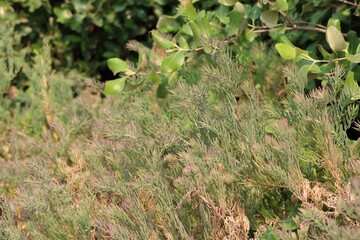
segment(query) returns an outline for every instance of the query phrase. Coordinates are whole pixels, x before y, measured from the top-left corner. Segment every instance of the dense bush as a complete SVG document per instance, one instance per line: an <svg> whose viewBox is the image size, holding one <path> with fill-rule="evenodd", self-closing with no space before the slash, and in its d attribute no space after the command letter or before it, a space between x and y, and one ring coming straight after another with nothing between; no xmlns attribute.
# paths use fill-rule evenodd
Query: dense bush
<svg viewBox="0 0 360 240"><path fill-rule="evenodd" d="M104 92L123 94L104 98L100 97L101 88L74 70L67 73L53 67L58 65L52 51L53 39L45 39L45 44L24 46L22 41L30 36L20 28L17 18L0 18L0 165L0 239L296 239L360 239L360 201L360 140L354 141L349 139L346 132L354 124L358 131L360 126L356 119L359 109L359 91L357 72L358 43L350 31L345 39L339 36L335 20L322 32L315 31L316 38L331 55L315 58L316 51L301 45L310 42L310 37L304 42L296 42L300 35L281 35L273 48L271 38L261 38L255 33L267 33L274 29L266 26L277 13L281 24L290 24L282 13L294 14L294 19L308 16L295 14L306 7L309 1L276 1L276 4L287 3L288 11L284 11L285 7L269 6L270 1L259 1L257 5L243 4L230 0L221 0L218 6L213 1L195 2L195 7L206 7L208 11L198 11L189 1L181 1L177 17L162 16L157 25L159 30L151 32L156 44L150 49L136 42L130 42L127 47L138 52L140 61L135 63L114 58L108 61L110 69L120 76L118 80L108 82ZM330 10L342 9L344 1L333 1L328 9L321 0L312 2L314 8L330 14ZM355 18L357 9L350 6L346 24L357 31L356 23L347 22ZM16 3L28 7L37 1ZM241 21L247 24L238 29L239 12ZM270 8L279 8L265 17ZM337 37L335 43L325 35ZM345 43L346 49L336 49ZM286 65L280 56L289 61Z"/></svg>
<svg viewBox="0 0 360 240"><path fill-rule="evenodd" d="M261 34L268 34L273 40L276 49L285 60L291 60L301 66L301 70L308 74L309 80L309 90L321 84L326 85L323 77L331 72L334 67L340 64L346 71L346 77L358 82L360 78L360 53L359 40L357 33L360 29L358 24L359 8L356 3L337 1L329 6L329 1L293 1L279 0L274 3L265 0L253 5L241 3L235 0L219 0L220 5L215 10L197 10L193 3L198 1L182 1L175 16L162 16L157 25L157 30L152 31L152 38L157 45L150 50L140 44L132 42L127 47L139 53L139 61L134 65L130 66L121 59L113 58L108 60L108 65L115 75L120 73L123 77L118 81L118 85L132 84L131 78L140 74L148 76L146 82L159 84L159 88L169 85L169 87L180 78L177 75L179 69L186 63L203 54L211 56L220 48L212 42L220 39L224 45L232 46L231 51L235 53L245 49L249 42L253 42ZM116 81L108 82L108 89L110 94L123 91L125 87L118 87L114 92L111 87L117 87ZM309 14L310 10L315 10L315 14ZM348 31L347 35L341 31Z"/></svg>
<svg viewBox="0 0 360 240"><path fill-rule="evenodd" d="M124 0L109 1L103 0L95 0L85 1L81 0L67 1L32 1L11 0L0 3L0 7L2 13L0 17L14 19L17 31L22 34L21 45L28 45L30 42L33 48L38 49L43 45L43 40L47 39L51 47L51 51L54 58L53 64L58 68L61 67L76 68L81 71L93 75L104 69L106 59L115 56L129 57L129 52L123 47L129 39L137 39L145 43L148 42L148 31L155 27L158 17L163 14L171 13L176 5L176 0L148 0L144 1Z"/></svg>
<svg viewBox="0 0 360 240"><path fill-rule="evenodd" d="M112 58L108 60L108 66L115 75L121 75L118 79L106 82L105 94L109 95L121 92L127 89L141 88L150 84L158 85L157 91L158 97L167 97L167 91L181 79L181 68L191 61L197 60L199 56L204 55L210 59L223 44L229 46L229 51L239 58L246 56L246 50L251 42L257 41L262 34L268 34L273 41L261 41L274 46L283 59L290 60L300 66L300 71L306 73L308 80L306 86L308 90L327 85L328 77L335 67L341 66L345 70L344 80L347 85L357 85L360 80L360 41L357 33L360 29L357 21L359 14L359 8L357 4L346 1L334 1L334 4L329 5L328 1L293 1L279 0L274 3L270 1L260 1L255 5L243 4L235 0L223 1L219 0L220 5L215 10L197 10L192 1L182 1L175 16L162 16L157 25L158 29L151 32L156 45L149 49L136 42L129 43L128 48L137 52L139 56L138 62L130 63L118 58ZM353 104L360 100L360 95L355 94L351 100ZM261 88L264 82L257 77L255 83ZM316 14L309 14L310 9L316 9ZM255 56L252 60L254 66L258 64ZM351 132L355 139L360 134ZM240 64L247 65L242 60ZM347 34L343 33L346 28Z"/></svg>
<svg viewBox="0 0 360 240"><path fill-rule="evenodd" d="M172 90L166 101L160 102L150 91L122 99L114 98L106 99L100 111L96 111L98 103L91 103L88 94L82 94L75 100L68 99L66 105L54 113L51 128L43 132L41 139L32 138L14 125L8 135L8 140L2 140L9 149L3 153L1 180L3 184L1 195L2 216L0 232L3 239L60 239L64 238L87 239L224 239L245 239L249 237L260 239L355 239L359 237L359 176L360 144L348 139L338 116L345 114L350 122L358 108L354 105L344 109L344 105L353 95L355 90L346 86L337 88L343 77L342 69L335 69L329 79L330 85L304 96L306 78L296 66L286 68L288 95L282 100L260 100L250 79L244 78L248 69L243 69L225 50L221 50L214 57L216 63L190 66L184 73L183 77L190 82L194 71L200 71L202 78L198 84L180 83ZM50 107L54 107L63 101L60 97L52 99ZM242 97L237 104L235 97L240 93ZM60 91L67 88L63 85L58 85ZM268 58L265 49L261 57ZM52 138L54 130L59 138Z"/></svg>

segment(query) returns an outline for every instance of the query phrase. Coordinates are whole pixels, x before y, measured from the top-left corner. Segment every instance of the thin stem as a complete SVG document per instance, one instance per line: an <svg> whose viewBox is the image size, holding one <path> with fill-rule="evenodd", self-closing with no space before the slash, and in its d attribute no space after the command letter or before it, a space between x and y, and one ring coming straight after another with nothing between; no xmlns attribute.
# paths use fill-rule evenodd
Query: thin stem
<svg viewBox="0 0 360 240"><path fill-rule="evenodd" d="M279 12L291 26L295 27L296 26L292 20L287 16L287 14L281 11L279 11Z"/></svg>
<svg viewBox="0 0 360 240"><path fill-rule="evenodd" d="M329 60L318 60L311 58L313 57L308 56L305 56L301 57L305 60L307 60L313 62L313 64L318 63L328 63L338 61L344 60L346 59L345 57L341 58L337 58Z"/></svg>
<svg viewBox="0 0 360 240"><path fill-rule="evenodd" d="M357 4L355 3L344 0L338 0L338 1L343 3L346 4L353 6L355 6L356 8Z"/></svg>
<svg viewBox="0 0 360 240"><path fill-rule="evenodd" d="M272 29L277 28L283 26L283 24L277 24L270 28L271 27L265 26L256 26L252 24L247 24L253 29Z"/></svg>
<svg viewBox="0 0 360 240"><path fill-rule="evenodd" d="M293 23L298 24L302 24L313 25L319 28L325 29L327 28L323 25L309 22L303 21L297 21Z"/></svg>
<svg viewBox="0 0 360 240"><path fill-rule="evenodd" d="M302 26L298 26L296 25L292 27L292 30L298 30L311 31L323 33L326 33L326 29L321 28L317 27L312 27Z"/></svg>
<svg viewBox="0 0 360 240"><path fill-rule="evenodd" d="M294 23L295 24L291 26L297 26L302 24L302 25L306 24L309 25L313 25L317 27L318 28L327 30L326 29L326 27L320 24L313 23L309 22L301 21L294 21ZM256 26L251 24L247 24L253 29L272 29L277 28L283 26L283 24L277 24L270 28L271 27L265 26Z"/></svg>
<svg viewBox="0 0 360 240"><path fill-rule="evenodd" d="M324 29L316 27L312 27L300 26L296 25L291 27L286 27L286 31L298 30L309 31L317 32L322 33L326 33L326 29ZM271 28L273 29L267 29L255 30L254 33L266 33L270 32L270 31L275 28ZM344 33L343 35L345 35Z"/></svg>
<svg viewBox="0 0 360 240"><path fill-rule="evenodd" d="M314 27L300 26L296 25L291 27L286 27L286 31L300 30L303 31L309 31L322 33L326 33L326 29L323 29L318 27ZM259 33L259 34L263 33L267 33L271 31L273 29L277 29L275 28L270 28L268 29L254 30L254 33ZM347 34L342 33L343 36L346 37L347 37Z"/></svg>

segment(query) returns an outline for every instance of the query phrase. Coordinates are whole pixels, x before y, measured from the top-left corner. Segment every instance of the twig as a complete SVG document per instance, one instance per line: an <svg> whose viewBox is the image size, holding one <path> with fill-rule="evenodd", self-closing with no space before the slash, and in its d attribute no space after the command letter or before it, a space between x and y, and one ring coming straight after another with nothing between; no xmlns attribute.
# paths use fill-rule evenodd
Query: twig
<svg viewBox="0 0 360 240"><path fill-rule="evenodd" d="M283 16L288 23L292 26L295 27L296 26L292 20L287 16L287 14L281 11L277 11L279 12L281 16Z"/></svg>
<svg viewBox="0 0 360 240"><path fill-rule="evenodd" d="M326 27L325 26L320 24L314 23L303 21L295 21L297 22L293 22L298 25L299 24L313 25L319 28L326 29Z"/></svg>
<svg viewBox="0 0 360 240"><path fill-rule="evenodd" d="M316 27L317 28L301 26L296 25L291 27L286 27L286 31L298 30L309 31L317 32L322 33L326 33L326 29L324 29ZM270 31L275 28L269 29L271 28L267 29L255 30L254 33L266 33L270 32ZM342 35L346 36L345 34Z"/></svg>
<svg viewBox="0 0 360 240"><path fill-rule="evenodd" d="M309 31L322 33L326 33L326 29L323 29L318 27L314 28L315 27L300 26L296 25L292 27L286 27L286 31L298 30L305 31ZM267 33L271 31L273 29L277 29L275 28L270 28L268 29L254 30L254 33L259 33L259 34L263 33ZM346 33L342 33L343 36L346 37L347 37L347 35ZM359 39L360 41L360 38L358 38Z"/></svg>
<svg viewBox="0 0 360 240"><path fill-rule="evenodd" d="M338 0L338 1L343 3L346 4L353 6L356 6L354 7L359 6L355 3L344 0Z"/></svg>
<svg viewBox="0 0 360 240"><path fill-rule="evenodd" d="M292 27L291 26L292 30L298 30L311 31L323 33L326 33L326 29L321 28L317 27L313 27L301 26L296 25Z"/></svg>

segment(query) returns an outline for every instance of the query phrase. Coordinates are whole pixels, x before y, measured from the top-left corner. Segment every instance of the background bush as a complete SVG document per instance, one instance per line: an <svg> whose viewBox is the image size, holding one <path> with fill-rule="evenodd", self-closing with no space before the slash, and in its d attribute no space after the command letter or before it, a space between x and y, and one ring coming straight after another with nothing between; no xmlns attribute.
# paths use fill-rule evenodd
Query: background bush
<svg viewBox="0 0 360 240"><path fill-rule="evenodd" d="M175 0L148 0L144 1L122 0L110 1L102 0L95 0L85 1L81 0L69 1L40 1L34 0L30 1L14 0L1 2L2 11L6 11L6 17L14 19L17 31L22 33L22 38L21 42L23 46L31 44L31 48L40 49L44 39L48 40L54 60L53 64L57 68L65 67L68 68L74 68L93 76L105 71L105 62L107 58L116 56L129 57L129 51L124 47L129 39L136 39L142 42L149 44L148 31L155 27L158 17L163 14L168 14L174 11L177 1Z"/></svg>

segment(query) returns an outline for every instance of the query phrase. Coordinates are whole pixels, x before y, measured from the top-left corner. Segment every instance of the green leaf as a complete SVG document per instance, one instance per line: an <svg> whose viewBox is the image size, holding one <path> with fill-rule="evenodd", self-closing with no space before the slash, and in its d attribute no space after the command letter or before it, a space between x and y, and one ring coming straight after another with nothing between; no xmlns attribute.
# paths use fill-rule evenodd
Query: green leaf
<svg viewBox="0 0 360 240"><path fill-rule="evenodd" d="M184 53L180 51L178 52L176 52L166 57L162 60L161 67L161 72L166 73L170 73L176 71L184 64L185 58Z"/></svg>
<svg viewBox="0 0 360 240"><path fill-rule="evenodd" d="M255 21L260 17L261 13L261 9L256 5L253 5L253 6L250 11L249 16L249 17L253 23Z"/></svg>
<svg viewBox="0 0 360 240"><path fill-rule="evenodd" d="M107 60L107 64L109 68L113 73L115 75L120 72L124 72L129 71L129 67L127 63L124 61L118 58L112 58Z"/></svg>
<svg viewBox="0 0 360 240"><path fill-rule="evenodd" d="M157 84L161 83L162 79L162 77L157 74L156 73L152 68L147 78L147 82L148 80L149 82L155 84L153 83Z"/></svg>
<svg viewBox="0 0 360 240"><path fill-rule="evenodd" d="M197 16L197 12L195 6L194 8L193 4L189 4L185 7L184 11L185 9L185 13L188 18L192 20L195 20Z"/></svg>
<svg viewBox="0 0 360 240"><path fill-rule="evenodd" d="M178 72L173 72L170 76L168 81L168 85L170 88L175 86L176 84L179 80Z"/></svg>
<svg viewBox="0 0 360 240"><path fill-rule="evenodd" d="M237 2L234 6L234 10L235 10L241 14L241 17L244 17L245 15L245 8L243 4L239 2Z"/></svg>
<svg viewBox="0 0 360 240"><path fill-rule="evenodd" d="M343 90L351 92L352 94L351 100L353 101L357 101L360 100L360 88L356 81L355 80L355 73L352 71L350 71L347 76L345 82L345 89Z"/></svg>
<svg viewBox="0 0 360 240"><path fill-rule="evenodd" d="M227 27L228 36L229 35L237 35L239 31L241 26L242 18L241 14L237 11L232 11L229 15L230 22Z"/></svg>
<svg viewBox="0 0 360 240"><path fill-rule="evenodd" d="M55 7L54 10L54 14L57 16L56 21L61 23L64 24L68 22L72 17L73 16L71 11L69 9L65 8Z"/></svg>
<svg viewBox="0 0 360 240"><path fill-rule="evenodd" d="M147 78L147 82L148 80L149 82L154 84L154 83L158 84L161 83L162 79L160 75L155 73L154 69L151 69L151 70Z"/></svg>
<svg viewBox="0 0 360 240"><path fill-rule="evenodd" d="M353 63L360 63L360 53L358 53L354 55L346 53L345 55L346 59Z"/></svg>
<svg viewBox="0 0 360 240"><path fill-rule="evenodd" d="M229 17L227 17L217 16L221 23L225 24L229 24L230 20Z"/></svg>
<svg viewBox="0 0 360 240"><path fill-rule="evenodd" d="M313 11L314 7L314 4L310 2L311 3L306 3L302 5L302 10L301 15L305 15L303 14Z"/></svg>
<svg viewBox="0 0 360 240"><path fill-rule="evenodd" d="M335 66L335 63L333 62L331 63L329 63L321 65L321 66L320 68L322 73L328 73L332 72Z"/></svg>
<svg viewBox="0 0 360 240"><path fill-rule="evenodd" d="M174 42L171 41L162 36L159 32L155 31L151 31L152 36L155 42L161 47L165 49L168 49L174 47Z"/></svg>
<svg viewBox="0 0 360 240"><path fill-rule="evenodd" d="M174 32L178 30L179 29L179 25L175 18L171 16L162 15L164 16L160 16L156 25L156 29L158 29L162 32L166 33L170 32Z"/></svg>
<svg viewBox="0 0 360 240"><path fill-rule="evenodd" d="M270 35L272 39L277 40L281 38L285 34L286 30L286 26L284 24L283 26L270 29L269 35Z"/></svg>
<svg viewBox="0 0 360 240"><path fill-rule="evenodd" d="M295 49L295 56L296 56L294 60L296 62L298 62L302 60L306 57L309 57L309 52L304 50L297 47L293 48Z"/></svg>
<svg viewBox="0 0 360 240"><path fill-rule="evenodd" d="M281 227L282 225L285 229L285 230L289 231L293 231L297 229L298 227L296 223L293 219L294 218L289 217L287 218L282 221L281 222Z"/></svg>
<svg viewBox="0 0 360 240"><path fill-rule="evenodd" d="M223 5L221 5L215 12L215 16L220 17L226 17L228 14L230 10L229 9L229 8Z"/></svg>
<svg viewBox="0 0 360 240"><path fill-rule="evenodd" d="M292 47L286 44L282 43L277 43L275 46L276 49L279 53L282 58L286 60L291 60L295 58L296 56L296 52L295 48Z"/></svg>
<svg viewBox="0 0 360 240"><path fill-rule="evenodd" d="M181 30L181 32L190 36L193 36L193 33L189 23L187 23L184 25L183 26Z"/></svg>
<svg viewBox="0 0 360 240"><path fill-rule="evenodd" d="M199 45L201 36L199 27L194 21L190 21L189 24L193 34L193 43L192 47L196 48Z"/></svg>
<svg viewBox="0 0 360 240"><path fill-rule="evenodd" d="M348 75L347 76L345 81L345 85L349 88L351 88L358 85L357 84L356 81L355 83L354 73L353 71L349 71Z"/></svg>
<svg viewBox="0 0 360 240"><path fill-rule="evenodd" d="M159 85L157 89L157 97L160 98L166 98L168 94L169 93L167 88L168 82L168 78L166 77L164 77L162 81Z"/></svg>
<svg viewBox="0 0 360 240"><path fill-rule="evenodd" d="M330 18L328 21L327 26L328 27L332 26L336 27L340 32L341 30L341 23L339 19Z"/></svg>
<svg viewBox="0 0 360 240"><path fill-rule="evenodd" d="M86 15L74 15L69 21L69 25L71 29L79 33L83 31L83 27L84 17L85 19Z"/></svg>
<svg viewBox="0 0 360 240"><path fill-rule="evenodd" d="M288 2L287 4L286 0L277 0L273 6L274 9L276 10L283 11L287 11L289 7Z"/></svg>
<svg viewBox="0 0 360 240"><path fill-rule="evenodd" d="M238 2L237 0L218 0L219 3L226 6L232 6Z"/></svg>
<svg viewBox="0 0 360 240"><path fill-rule="evenodd" d="M351 54L355 54L360 42L359 38L358 37L356 32L352 30L350 30L347 35L347 36L349 43L349 53Z"/></svg>
<svg viewBox="0 0 360 240"><path fill-rule="evenodd" d="M263 12L260 16L261 21L269 27L271 28L275 26L278 22L279 18L279 15L277 11L270 10L270 11Z"/></svg>
<svg viewBox="0 0 360 240"><path fill-rule="evenodd" d="M330 59L334 57L334 54L332 54L326 51L322 45L318 44L317 47L320 52L325 59Z"/></svg>
<svg viewBox="0 0 360 240"><path fill-rule="evenodd" d="M260 207L258 209L259 213L266 219L270 219L268 220L275 219L277 217L273 210L268 208L264 203L261 203Z"/></svg>
<svg viewBox="0 0 360 240"><path fill-rule="evenodd" d="M197 22L199 25L199 27L202 33L203 37L207 37L209 36L211 31L210 32L211 26L209 20L206 16L205 18L205 11L201 11L198 16L197 18ZM204 12L204 17L201 17L202 14L200 13Z"/></svg>
<svg viewBox="0 0 360 240"><path fill-rule="evenodd" d="M288 10L291 10L295 8L298 3L298 0L287 0L288 6Z"/></svg>
<svg viewBox="0 0 360 240"><path fill-rule="evenodd" d="M180 36L177 42L178 42L178 44L181 48L185 49L189 49L190 47L186 39L182 36Z"/></svg>
<svg viewBox="0 0 360 240"><path fill-rule="evenodd" d="M310 65L305 65L300 68L300 72L305 75L309 73L316 74L320 74L321 72L321 71L320 67L314 64Z"/></svg>
<svg viewBox="0 0 360 240"><path fill-rule="evenodd" d="M326 39L328 43L332 50L336 52L339 51L346 49L346 43L344 38L342 34L337 28L333 26L329 26L327 29L326 34Z"/></svg>
<svg viewBox="0 0 360 240"><path fill-rule="evenodd" d="M295 48L295 47L289 39L284 35L285 36L282 36L279 40L280 43L285 43L287 45Z"/></svg>
<svg viewBox="0 0 360 240"><path fill-rule="evenodd" d="M115 94L120 93L124 90L127 77L124 77L109 81L106 82L104 92L106 96Z"/></svg>
<svg viewBox="0 0 360 240"><path fill-rule="evenodd" d="M307 55L308 57L309 52L304 50L297 47L295 47L295 56L297 57L301 55Z"/></svg>
<svg viewBox="0 0 360 240"><path fill-rule="evenodd" d="M246 29L245 32L245 36L248 41L251 42L255 39L257 35L256 35L252 29Z"/></svg>
<svg viewBox="0 0 360 240"><path fill-rule="evenodd" d="M221 5L215 12L215 16L219 19L221 23L226 24L230 23L229 22L228 13L229 15L229 8L223 5Z"/></svg>
<svg viewBox="0 0 360 240"><path fill-rule="evenodd" d="M98 27L103 27L103 25L104 21L102 17L97 16L94 14L93 16L92 14L92 18L91 16L93 24Z"/></svg>

